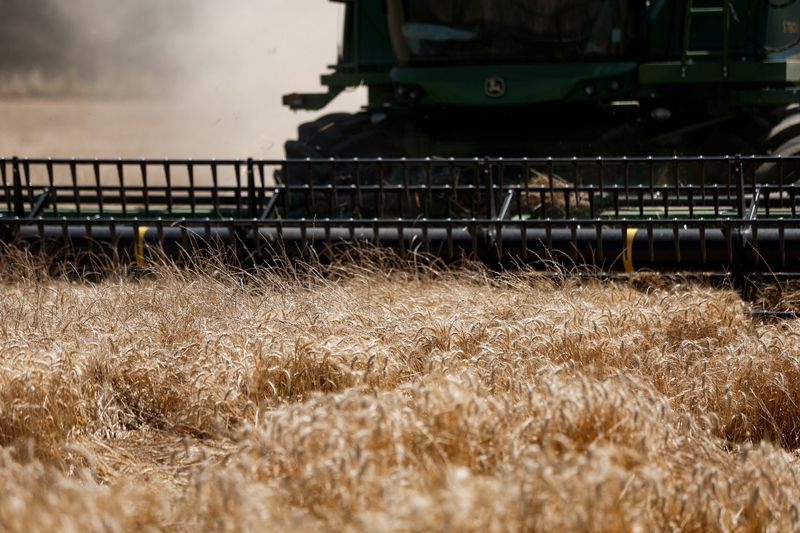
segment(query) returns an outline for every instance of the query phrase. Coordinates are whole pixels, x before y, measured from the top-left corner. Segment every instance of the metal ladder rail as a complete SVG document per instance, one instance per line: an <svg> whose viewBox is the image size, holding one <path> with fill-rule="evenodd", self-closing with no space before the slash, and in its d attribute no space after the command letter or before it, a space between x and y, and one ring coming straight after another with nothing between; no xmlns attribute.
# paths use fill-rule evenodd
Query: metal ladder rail
<svg viewBox="0 0 800 533"><path fill-rule="evenodd" d="M692 20L694 15L722 15L723 19L722 67L722 77L727 79L729 67L730 16L731 7L729 0L723 0L723 6L705 7L693 7L693 0L687 0L686 3L684 19L684 33L681 64L681 77L686 77L689 59L693 57L706 57L711 55L711 51L707 50L694 50L690 48L691 44L691 36Z"/></svg>

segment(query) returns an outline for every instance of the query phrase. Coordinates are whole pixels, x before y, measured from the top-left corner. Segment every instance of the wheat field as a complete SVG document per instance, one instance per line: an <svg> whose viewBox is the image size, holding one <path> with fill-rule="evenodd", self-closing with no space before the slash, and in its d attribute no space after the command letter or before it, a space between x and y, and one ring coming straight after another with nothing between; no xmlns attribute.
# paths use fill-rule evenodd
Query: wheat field
<svg viewBox="0 0 800 533"><path fill-rule="evenodd" d="M118 268L102 276L46 275L36 259L6 250L0 257L0 527L7 531L251 530L446 531L788 531L800 525L800 460L800 329L794 322L758 323L735 293L681 282L664 286L548 278L529 272L490 273L478 267L443 269L372 258L320 269L310 266L244 272L208 264L179 268L161 263L136 274Z"/></svg>

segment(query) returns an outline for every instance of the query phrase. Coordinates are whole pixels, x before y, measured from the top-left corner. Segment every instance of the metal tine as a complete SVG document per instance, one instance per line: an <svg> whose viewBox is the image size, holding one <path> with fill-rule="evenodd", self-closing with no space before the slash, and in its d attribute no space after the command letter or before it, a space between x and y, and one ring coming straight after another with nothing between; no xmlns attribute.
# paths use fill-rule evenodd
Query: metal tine
<svg viewBox="0 0 800 533"><path fill-rule="evenodd" d="M486 185L488 202L487 211L487 219L494 219L497 214L494 181L493 163L486 158L484 160L484 171L486 174Z"/></svg>
<svg viewBox="0 0 800 533"><path fill-rule="evenodd" d="M385 192L385 163L382 161L380 161L379 166L379 190L378 213L378 217L383 219L385 208L386 199Z"/></svg>
<svg viewBox="0 0 800 533"><path fill-rule="evenodd" d="M726 182L727 196L730 197L732 193L731 194L732 186L732 171L733 173L732 165L730 159L727 162Z"/></svg>
<svg viewBox="0 0 800 533"><path fill-rule="evenodd" d="M78 185L77 168L77 164L74 158L69 163L70 174L71 178L72 185L76 211L77 215L81 215L81 202L79 190Z"/></svg>
<svg viewBox="0 0 800 533"><path fill-rule="evenodd" d="M403 193L400 196L400 218L406 218L406 213L411 204L409 193L409 172L407 158L402 158L401 166L402 184Z"/></svg>
<svg viewBox="0 0 800 533"><path fill-rule="evenodd" d="M282 216L283 218L287 218L289 213L289 206L290 196L292 193L288 186L288 168L285 161L281 167L283 179L283 183L281 187L275 189L276 193L282 196L283 209ZM218 211L217 213L215 209L215 211L218 216Z"/></svg>
<svg viewBox="0 0 800 533"><path fill-rule="evenodd" d="M123 164L121 160L119 160L116 165L118 181L120 198L121 203L121 207L123 215L127 215L127 203L125 181Z"/></svg>
<svg viewBox="0 0 800 533"><path fill-rule="evenodd" d="M171 168L171 164L168 160L163 163L163 167L166 187L165 191L166 195L166 209L169 214L173 214L172 179Z"/></svg>
<svg viewBox="0 0 800 533"><path fill-rule="evenodd" d="M430 157L427 157L425 163L426 193L423 208L424 218L430 218L430 208L433 203L432 189L433 185L433 180L432 176L433 168L432 169L433 163Z"/></svg>
<svg viewBox="0 0 800 533"><path fill-rule="evenodd" d="M30 170L30 163L27 158L22 160L23 177L26 187L31 210L33 210L36 202L36 196L34 192L33 187Z"/></svg>
<svg viewBox="0 0 800 533"><path fill-rule="evenodd" d="M630 166L627 157L623 157L623 182L625 197L625 204L627 208L630 204Z"/></svg>
<svg viewBox="0 0 800 533"><path fill-rule="evenodd" d="M472 173L472 178L467 191L470 196L470 217L475 219L482 218L485 216L483 195L484 196L485 192L483 185L483 170L476 157L470 164L470 170Z"/></svg>
<svg viewBox="0 0 800 533"><path fill-rule="evenodd" d="M328 199L328 217L334 217L335 208L338 204L338 200L336 192L337 188L336 180L337 182L336 173L338 168L332 157L330 165L332 169L331 173L332 177L331 184L328 185L328 190L325 191ZM330 232L330 228L327 228L328 235Z"/></svg>
<svg viewBox="0 0 800 533"><path fill-rule="evenodd" d="M737 210L739 219L744 218L746 211L745 184L745 180L742 162L741 163L741 158L738 154L735 158L735 162L736 166L734 170L736 177L736 182L737 192L736 196L737 200Z"/></svg>
<svg viewBox="0 0 800 533"><path fill-rule="evenodd" d="M140 163L140 170L141 174L143 195L143 199L145 214L149 216L150 210L149 185L148 182L148 170L146 161L143 158Z"/></svg>
<svg viewBox="0 0 800 533"><path fill-rule="evenodd" d="M314 192L313 175L313 167L309 159L307 159L307 185L305 197L306 207L306 213L309 214L313 213L315 209L315 205L316 201Z"/></svg>
<svg viewBox="0 0 800 533"><path fill-rule="evenodd" d="M256 189L254 165L254 162L252 158L248 158L246 163L247 183L247 190L248 218L256 218L258 215L258 210Z"/></svg>
<svg viewBox="0 0 800 533"><path fill-rule="evenodd" d="M0 159L0 176L2 180L2 184L7 206L7 213L10 214L13 212L13 207L10 187L8 181L7 160L3 158L4 159Z"/></svg>
<svg viewBox="0 0 800 533"><path fill-rule="evenodd" d="M212 179L212 198L213 210L216 217L221 217L220 206L219 191L218 182L218 166L216 161L212 160L210 164L211 175Z"/></svg>
<svg viewBox="0 0 800 533"><path fill-rule="evenodd" d="M580 190L582 185L582 181L578 165L578 161L577 157L572 157L573 178L573 182L575 197L575 202L576 206L580 206Z"/></svg>
<svg viewBox="0 0 800 533"><path fill-rule="evenodd" d="M476 218L478 211L478 206L480 206L482 202L482 191L481 182L480 182L482 173L480 160L476 157L474 160L474 187L472 192L471 213L472 218Z"/></svg>
<svg viewBox="0 0 800 533"><path fill-rule="evenodd" d="M12 172L14 204L14 215L17 217L25 217L25 203L20 167L19 159L15 156L12 160Z"/></svg>
<svg viewBox="0 0 800 533"><path fill-rule="evenodd" d="M258 198L260 209L266 209L266 190L265 165L263 161L259 161L256 166L257 168L260 182L258 185Z"/></svg>
<svg viewBox="0 0 800 533"><path fill-rule="evenodd" d="M53 214L57 216L58 214L58 192L55 186L54 171L52 159L48 159L46 166L49 186L52 197L52 202Z"/></svg>
<svg viewBox="0 0 800 533"><path fill-rule="evenodd" d="M550 196L551 203L555 203L554 171L552 157L548 157L547 167L547 171L548 185ZM543 194L542 199L542 217L547 219L548 213L548 209L544 206L546 206L546 199ZM552 206L549 208L552 209Z"/></svg>
<svg viewBox="0 0 800 533"><path fill-rule="evenodd" d="M679 168L679 160L677 156L673 156L673 158L670 167L674 185L676 190L676 197L679 201L680 197L680 191Z"/></svg>
<svg viewBox="0 0 800 533"><path fill-rule="evenodd" d="M778 221L779 242L780 256L780 260L782 268L786 266L786 257L785 234L785 222L783 217L780 217Z"/></svg>
<svg viewBox="0 0 800 533"><path fill-rule="evenodd" d="M104 202L102 186L101 181L101 174L99 161L96 158L92 164L94 176L95 184L99 212L102 216L104 213Z"/></svg>
<svg viewBox="0 0 800 533"><path fill-rule="evenodd" d="M192 160L189 160L186 165L187 167L187 173L189 184L190 211L192 215L196 215L196 208L195 185L195 177L194 168L195 166Z"/></svg>
<svg viewBox="0 0 800 533"><path fill-rule="evenodd" d="M506 192L505 189L505 174L506 164L501 160L498 167L498 187L496 193L497 194L493 194L495 204L497 205L498 201L502 202L504 200Z"/></svg>
<svg viewBox="0 0 800 533"><path fill-rule="evenodd" d="M705 205L706 201L706 195L705 168L706 170L705 162L702 156L698 156L698 167L699 185L700 191L701 205Z"/></svg>
<svg viewBox="0 0 800 533"><path fill-rule="evenodd" d="M530 164L527 157L523 159L522 174L522 186L524 190L524 197L528 202L530 198L530 178L531 180ZM518 216L521 220L523 217L523 203L521 195L517 195L517 208Z"/></svg>
<svg viewBox="0 0 800 533"><path fill-rule="evenodd" d="M357 163L355 170L354 183L355 189L350 197L354 205L354 211L360 218L363 217L363 199L361 190L362 180L362 166Z"/></svg>
<svg viewBox="0 0 800 533"><path fill-rule="evenodd" d="M539 218L542 219L546 218L547 209L546 200L546 191L542 185L538 187L540 206L540 214Z"/></svg>
<svg viewBox="0 0 800 533"><path fill-rule="evenodd" d="M236 160L233 165L235 184L235 189L236 209L237 217L242 217L242 194L241 171L241 162L238 160Z"/></svg>
<svg viewBox="0 0 800 533"><path fill-rule="evenodd" d="M603 158L599 157L597 159L597 166L599 190L599 194L602 198L604 191L604 162Z"/></svg>

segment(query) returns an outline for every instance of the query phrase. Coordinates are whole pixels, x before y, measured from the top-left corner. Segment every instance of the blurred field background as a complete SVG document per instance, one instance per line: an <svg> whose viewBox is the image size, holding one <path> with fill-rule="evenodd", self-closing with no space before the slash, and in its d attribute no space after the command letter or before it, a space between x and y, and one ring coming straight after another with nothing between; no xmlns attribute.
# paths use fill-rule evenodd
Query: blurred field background
<svg viewBox="0 0 800 533"><path fill-rule="evenodd" d="M281 95L293 91L321 91L317 77L337 58L342 6L321 0L233 0L220 3L212 0L125 0L110 2L99 0L0 0L0 155L104 157L283 157L283 142L295 135L297 124L311 119L315 114L291 112L281 106ZM355 110L366 100L363 91L343 95L333 103L332 110Z"/></svg>
<svg viewBox="0 0 800 533"><path fill-rule="evenodd" d="M495 274L474 266L452 270L374 255L331 266L311 265L241 272L200 257L195 268L178 268L154 261L143 275L114 266L102 276L45 275L49 265L15 250L0 253L0 531L317 531L792 531L800 524L800 332L794 321L764 323L751 319L748 306L733 292L683 283L661 284L654 278L626 284L547 279L530 272ZM337 8L321 0L205 1L0 0L0 154L39 156L281 157L282 143L308 115L295 115L279 107L281 93L317 89L317 75L336 57ZM356 108L364 95L355 93L336 103L338 109Z"/></svg>

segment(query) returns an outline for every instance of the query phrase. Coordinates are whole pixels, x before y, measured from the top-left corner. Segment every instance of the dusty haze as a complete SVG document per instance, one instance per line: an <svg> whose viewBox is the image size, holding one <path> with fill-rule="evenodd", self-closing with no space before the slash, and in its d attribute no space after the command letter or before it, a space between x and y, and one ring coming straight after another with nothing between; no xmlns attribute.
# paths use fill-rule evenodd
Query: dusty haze
<svg viewBox="0 0 800 533"><path fill-rule="evenodd" d="M273 0L185 1L122 0L111 4L98 0L51 0L59 31L34 31L18 27L16 42L31 38L41 50L26 69L3 73L3 97L0 101L0 154L25 156L136 157L283 157L283 141L294 136L297 124L314 118L321 113L294 113L281 106L281 95L292 91L322 91L318 77L336 58L341 29L341 7L322 0ZM327 111L356 110L364 101L363 90L340 96Z"/></svg>

